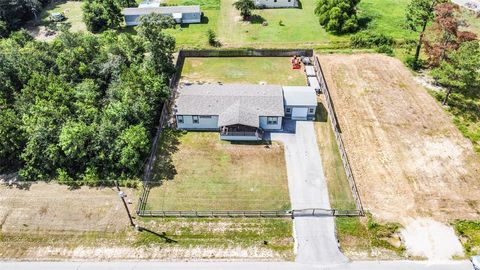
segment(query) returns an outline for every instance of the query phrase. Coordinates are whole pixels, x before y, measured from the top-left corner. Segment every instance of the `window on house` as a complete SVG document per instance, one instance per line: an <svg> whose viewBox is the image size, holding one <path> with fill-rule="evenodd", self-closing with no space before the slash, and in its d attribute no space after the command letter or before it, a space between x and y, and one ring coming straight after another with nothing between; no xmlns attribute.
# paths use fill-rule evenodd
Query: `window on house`
<svg viewBox="0 0 480 270"><path fill-rule="evenodd" d="M291 113L291 108L286 108L286 113Z"/></svg>
<svg viewBox="0 0 480 270"><path fill-rule="evenodd" d="M291 0L288 0L288 2L291 2Z"/></svg>
<svg viewBox="0 0 480 270"><path fill-rule="evenodd" d="M192 116L193 122L194 124L198 124L199 122L199 117L197 116Z"/></svg>
<svg viewBox="0 0 480 270"><path fill-rule="evenodd" d="M201 118L209 119L213 116L208 116L205 115L201 116L199 117Z"/></svg>
<svg viewBox="0 0 480 270"><path fill-rule="evenodd" d="M177 122L180 123L184 123L184 119L182 115L178 115L180 116L177 116Z"/></svg>
<svg viewBox="0 0 480 270"><path fill-rule="evenodd" d="M314 113L314 108L309 108L309 113L312 114Z"/></svg>
<svg viewBox="0 0 480 270"><path fill-rule="evenodd" d="M274 0L275 4L277 1L278 0Z"/></svg>
<svg viewBox="0 0 480 270"><path fill-rule="evenodd" d="M267 124L270 125L274 125L278 123L278 118L276 117L267 117Z"/></svg>

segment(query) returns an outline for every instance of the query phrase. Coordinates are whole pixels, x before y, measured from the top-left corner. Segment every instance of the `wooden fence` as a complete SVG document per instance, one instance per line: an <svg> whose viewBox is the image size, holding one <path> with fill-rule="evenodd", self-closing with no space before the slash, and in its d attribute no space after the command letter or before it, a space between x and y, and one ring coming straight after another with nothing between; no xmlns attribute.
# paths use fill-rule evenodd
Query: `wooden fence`
<svg viewBox="0 0 480 270"><path fill-rule="evenodd" d="M150 189L150 185L151 173L156 160L158 141L165 126L167 126L172 114L172 106L177 94L178 84L186 57L277 57L304 56L313 57L313 50L281 49L268 50L244 49L240 50L179 50L175 67L175 72L170 80L170 97L163 105L156 133L152 143L149 159L145 168L143 178L143 190L140 196L136 213L140 216L145 217L287 217L310 216L358 216L364 214L362 205L357 190L340 134L338 124L332 103L319 61L316 57L314 63L316 67L318 79L327 99L327 105L334 129L335 135L341 154L344 167L356 202L357 210L315 209L305 209L282 211L265 211L261 210L251 211L178 211L146 210L146 205Z"/></svg>
<svg viewBox="0 0 480 270"><path fill-rule="evenodd" d="M324 94L327 107L328 113L330 117L334 132L336 140L340 153L343 165L352 193L353 197L355 201L356 207L360 215L364 216L364 211L354 178L345 148L343 142L341 135L341 130L337 118L334 106L321 66L319 61L316 55L314 59L314 64L318 79L321 89Z"/></svg>
<svg viewBox="0 0 480 270"><path fill-rule="evenodd" d="M188 57L283 57L302 56L313 57L313 49L234 49L232 50L181 50L180 52L183 58Z"/></svg>

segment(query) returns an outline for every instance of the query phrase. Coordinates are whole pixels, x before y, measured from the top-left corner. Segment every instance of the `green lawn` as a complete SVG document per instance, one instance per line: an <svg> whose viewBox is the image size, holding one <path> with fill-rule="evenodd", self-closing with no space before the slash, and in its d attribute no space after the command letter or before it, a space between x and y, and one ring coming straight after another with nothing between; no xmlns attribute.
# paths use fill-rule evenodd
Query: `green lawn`
<svg viewBox="0 0 480 270"><path fill-rule="evenodd" d="M290 58L284 57L221 57L219 58L213 57L211 58L187 58L183 67L181 80L185 81L194 82L198 81L205 82L242 83L256 83L264 82L269 84L292 85L306 85L304 72L300 70L292 70L290 62Z"/></svg>
<svg viewBox="0 0 480 270"><path fill-rule="evenodd" d="M366 217L338 217L335 219L336 223L336 231L341 250L346 256L353 260L364 259L366 258L388 260L405 258L405 248L402 244L399 236L400 224L394 223L378 223L369 215Z"/></svg>
<svg viewBox="0 0 480 270"><path fill-rule="evenodd" d="M314 13L316 0L302 0L302 8L268 9L262 9L254 10L254 16L250 23L241 21L238 11L232 6L234 0L196 0L169 0L167 4L200 4L207 18L202 24L194 25L194 24L183 27L177 26L177 30L168 30L175 36L179 47L198 48L209 47L205 33L209 29L214 30L224 47L232 47L279 48L337 46L335 45L348 46L349 35L335 35L328 33L319 25L317 17ZM360 21L363 29L367 29L379 33L390 35L399 40L416 37L415 33L407 31L403 27L406 6L410 0L362 0L358 7ZM262 25L263 20L267 22L266 26Z"/></svg>
<svg viewBox="0 0 480 270"><path fill-rule="evenodd" d="M452 223L455 229L455 230L461 241L464 248L465 254L468 256L474 256L480 254L480 221L459 220Z"/></svg>
<svg viewBox="0 0 480 270"><path fill-rule="evenodd" d="M315 127L317 136L317 141L322 159L322 164L327 182L330 202L332 208L344 210L354 210L356 207L348 181L345 172L334 134L330 119L327 111L323 104L319 102L317 107Z"/></svg>
<svg viewBox="0 0 480 270"><path fill-rule="evenodd" d="M219 140L218 132L189 132L185 134L166 130L163 136L161 145L167 140L172 139L176 142L167 144L175 145L178 139L179 144L178 148L170 152L172 156L171 172L164 178L161 172L165 173L165 166L156 165L152 181L157 182L163 180L161 184L152 188L147 201L147 208L158 210L283 210L290 209L290 202L288 188L283 146L275 141L271 145L257 144L237 144ZM159 152L159 165L165 160L164 151L162 145ZM179 134L174 136L167 136L175 133Z"/></svg>
<svg viewBox="0 0 480 270"><path fill-rule="evenodd" d="M178 25L173 29L166 30L166 32L172 34L176 39L177 47L182 48L204 48L209 46L208 43L206 32L210 29L217 31L218 23L218 17L220 6L220 0L169 0L164 3L170 5L200 5L203 13L202 23L196 24L188 24Z"/></svg>
<svg viewBox="0 0 480 270"><path fill-rule="evenodd" d="M295 47L300 46L307 47L316 44L324 44L334 40L341 39L328 34L319 24L314 11L315 0L302 0L302 8L266 9L254 10L254 20L251 22L244 22L240 20L238 11L232 5L235 0L222 0L220 11L220 19L219 30L221 42L228 46L278 47ZM267 22L267 26L262 25L263 20Z"/></svg>
<svg viewBox="0 0 480 270"><path fill-rule="evenodd" d="M120 260L141 259L178 260L213 259L256 259L280 261L294 259L292 231L292 219L258 219L254 218L206 219L184 218L172 219L153 219L137 218L135 222L141 226L158 234L153 234L146 231L138 232L129 227L116 232L62 230L64 231L14 232L5 233L0 230L0 255L3 260L23 260L30 259L33 253L38 260L60 260L64 259L89 260ZM79 249L86 251L80 254L74 251ZM112 250L116 252L105 253L104 250Z"/></svg>
<svg viewBox="0 0 480 270"><path fill-rule="evenodd" d="M83 12L81 7L83 2L81 1L54 1L47 6L42 12L40 16L41 16L43 25L47 25L50 24L49 18L50 14L55 13L63 13L67 19L63 22L71 25L70 30L74 32L82 31L86 31L86 26L83 20Z"/></svg>
<svg viewBox="0 0 480 270"><path fill-rule="evenodd" d="M467 138L472 142L474 149L477 153L480 153L480 98L479 100L480 95L474 94L454 93L451 94L448 103L449 106L444 108L452 117L454 123L466 138ZM445 96L445 91L428 91L440 103L442 102Z"/></svg>
<svg viewBox="0 0 480 270"><path fill-rule="evenodd" d="M376 33L382 33L393 37L398 40L403 40L407 38L415 38L416 34L404 28L405 14L405 10L410 0L362 0L358 6L360 23L369 30Z"/></svg>

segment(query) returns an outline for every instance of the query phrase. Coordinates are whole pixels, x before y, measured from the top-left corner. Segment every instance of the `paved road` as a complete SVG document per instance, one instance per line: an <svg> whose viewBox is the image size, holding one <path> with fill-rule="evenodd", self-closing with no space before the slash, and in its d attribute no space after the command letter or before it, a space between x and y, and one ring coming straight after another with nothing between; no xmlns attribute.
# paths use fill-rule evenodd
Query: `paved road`
<svg viewBox="0 0 480 270"><path fill-rule="evenodd" d="M459 261L439 263L418 262L406 261L387 261L355 262L328 267L317 265L309 265L296 263L282 262L183 262L177 262L173 263L163 262L147 262L142 262L0 262L0 269L5 270L160 270L252 270L471 270L473 269L469 261Z"/></svg>
<svg viewBox="0 0 480 270"><path fill-rule="evenodd" d="M299 121L297 122L285 120L284 128L286 132L278 133L270 133L271 140L279 141L284 143L290 196L293 209L318 208L323 208L330 209L328 193L314 129L313 122L309 121ZM319 263L323 265L333 265L346 262L347 258L339 251L338 244L335 234L334 220L333 217L296 217L294 220L294 227L296 251L296 261L303 263Z"/></svg>

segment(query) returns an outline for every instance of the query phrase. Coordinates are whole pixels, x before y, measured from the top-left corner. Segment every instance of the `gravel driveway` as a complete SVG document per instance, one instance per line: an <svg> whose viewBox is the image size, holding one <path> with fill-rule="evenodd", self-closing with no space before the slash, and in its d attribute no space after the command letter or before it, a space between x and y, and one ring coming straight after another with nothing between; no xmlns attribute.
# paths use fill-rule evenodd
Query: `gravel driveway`
<svg viewBox="0 0 480 270"><path fill-rule="evenodd" d="M313 122L309 121L298 121L284 120L284 132L272 133L270 135L272 140L284 143L290 196L292 205L292 209L321 208L330 209L327 187L324 175L314 129ZM348 259L338 250L338 243L335 236L334 217L296 217L294 220L294 227L296 251L296 261L302 263L320 263L324 265L344 263Z"/></svg>

